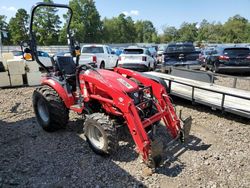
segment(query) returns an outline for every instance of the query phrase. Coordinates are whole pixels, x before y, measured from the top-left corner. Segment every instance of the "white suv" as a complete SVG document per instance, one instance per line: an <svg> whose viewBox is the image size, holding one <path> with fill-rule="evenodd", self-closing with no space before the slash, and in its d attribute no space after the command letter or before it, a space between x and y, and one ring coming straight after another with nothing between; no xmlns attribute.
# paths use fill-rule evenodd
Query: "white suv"
<svg viewBox="0 0 250 188"><path fill-rule="evenodd" d="M118 62L118 66L121 67L138 71L147 71L154 70L156 67L156 62L152 55L151 54L148 49L144 48L134 47L128 47L130 48L125 48L123 52L119 57Z"/></svg>

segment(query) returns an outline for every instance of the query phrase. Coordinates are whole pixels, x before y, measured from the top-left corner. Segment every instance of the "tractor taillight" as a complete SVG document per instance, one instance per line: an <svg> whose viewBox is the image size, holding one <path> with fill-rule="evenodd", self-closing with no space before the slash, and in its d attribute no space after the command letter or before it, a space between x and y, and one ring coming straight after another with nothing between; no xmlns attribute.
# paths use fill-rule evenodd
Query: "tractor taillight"
<svg viewBox="0 0 250 188"><path fill-rule="evenodd" d="M147 61L147 57L146 56L142 56L142 61Z"/></svg>
<svg viewBox="0 0 250 188"><path fill-rule="evenodd" d="M97 63L97 57L95 56L92 57L92 62Z"/></svg>
<svg viewBox="0 0 250 188"><path fill-rule="evenodd" d="M229 59L229 57L227 56L222 56L224 55L220 56L219 55L219 60L228 61Z"/></svg>

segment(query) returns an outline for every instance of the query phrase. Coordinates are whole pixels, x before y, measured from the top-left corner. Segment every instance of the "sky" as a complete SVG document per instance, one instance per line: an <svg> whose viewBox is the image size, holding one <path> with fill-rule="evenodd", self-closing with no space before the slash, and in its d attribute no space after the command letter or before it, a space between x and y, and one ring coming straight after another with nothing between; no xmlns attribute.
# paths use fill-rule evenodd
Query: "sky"
<svg viewBox="0 0 250 188"><path fill-rule="evenodd" d="M97 9L101 16L101 19L105 17L110 18L117 16L122 13L133 18L133 20L150 20L154 25L159 33L162 33L162 29L166 26L176 26L178 29L183 22L201 22L204 18L210 22L214 21L224 23L228 18L238 14L250 20L250 0L120 0L95 0L96 5ZM32 6L39 1L35 0L1 0L0 7L0 15L6 15L8 20L15 15L17 9L22 8L26 9L29 13ZM69 0L54 0L55 3L59 3L68 4Z"/></svg>

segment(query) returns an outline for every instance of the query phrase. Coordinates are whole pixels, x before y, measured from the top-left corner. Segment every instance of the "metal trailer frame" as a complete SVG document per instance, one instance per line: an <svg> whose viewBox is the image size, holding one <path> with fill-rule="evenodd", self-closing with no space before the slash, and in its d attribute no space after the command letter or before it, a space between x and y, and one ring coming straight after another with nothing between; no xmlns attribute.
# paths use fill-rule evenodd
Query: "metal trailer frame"
<svg viewBox="0 0 250 188"><path fill-rule="evenodd" d="M250 111L236 110L231 109L224 106L225 101L225 97L228 96L234 97L242 99L249 100L250 102L250 97L246 97L233 94L226 92L217 91L212 89L205 88L198 86L193 85L174 80L163 78L166 80L168 80L168 90L169 94L177 96L192 101L193 105L195 103L199 103L212 107L212 109L218 109L222 111L223 112L228 112L245 117L250 119ZM212 92L217 93L222 95L221 104L220 106L218 105L213 104L195 99L194 94L195 96L195 89L198 89ZM181 94L173 93L171 91L172 82L173 82L187 86L191 87L192 88L192 92L191 97L188 97Z"/></svg>
<svg viewBox="0 0 250 188"><path fill-rule="evenodd" d="M230 75L221 74L217 73L198 70L195 70L191 69L188 67L186 68L174 67L172 68L174 72L177 71L177 74L177 75L175 75L176 73L172 74L172 73L169 75L177 76L178 76L178 73L178 72L184 74L182 73L186 73L186 77L184 76L185 78L190 79L192 79L192 75L193 77L198 75L202 77L201 79L197 79L198 81L202 81L205 80L205 82L209 83L214 84L215 78L218 77L234 79L233 80L232 88L237 88L237 83L239 79L242 80L249 80L250 82L250 77L248 78L236 76ZM190 77L191 74L191 78Z"/></svg>
<svg viewBox="0 0 250 188"><path fill-rule="evenodd" d="M193 104L196 103L202 104L210 107L215 110L218 109L222 111L222 113L224 112L228 112L250 119L250 108L249 106L249 110L244 110L240 109L232 108L225 106L225 102L226 96L234 97L245 100L250 101L250 97L244 96L239 95L224 91L219 91L212 88L208 88L192 84L177 80L173 80L173 78L167 78L167 76L168 76L173 77L171 76L182 78L184 78L179 75L173 75L163 74L166 75L166 76L162 76L160 72L158 76L156 71L152 74L153 73L149 72L147 74L156 76L165 80L168 84L168 93L172 95L192 101ZM188 78L184 76L185 79L191 79L195 81L197 81L193 79L194 75L200 74L201 75L207 74L208 76L206 84L210 84L210 86L216 85L215 83L214 85L214 80L215 76L228 77L233 78L234 80L233 84L233 88L236 88L238 78L239 79L249 80L240 77L234 76L229 76L213 73L209 73L187 69L180 68L176 68L176 70L185 73L191 74L190 78ZM220 104L214 104L206 101L200 100L195 98L195 89L211 92L222 95ZM191 87L191 94L192 95L188 96L182 93L174 92L172 90L173 84L171 83L175 83L190 87Z"/></svg>

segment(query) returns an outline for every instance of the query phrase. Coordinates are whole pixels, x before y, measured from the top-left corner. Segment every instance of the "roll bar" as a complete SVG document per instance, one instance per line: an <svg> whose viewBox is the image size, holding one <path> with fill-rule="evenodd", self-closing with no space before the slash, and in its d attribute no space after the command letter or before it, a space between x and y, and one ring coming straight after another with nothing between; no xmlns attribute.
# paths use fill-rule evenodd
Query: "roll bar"
<svg viewBox="0 0 250 188"><path fill-rule="evenodd" d="M33 31L33 27L34 15L37 8L42 7L49 7L60 8L64 8L69 10L69 18L67 22L67 41L69 46L69 50L70 50L72 57L74 54L74 44L73 40L71 36L70 29L70 25L73 13L72 9L67 5L61 4L59 4L49 3L40 2L31 7L31 17L29 26L29 30L30 46L32 55L32 59L33 61L35 57L35 59L40 66L44 68L48 73L49 71L49 69L39 60L37 50L36 38L34 33Z"/></svg>

